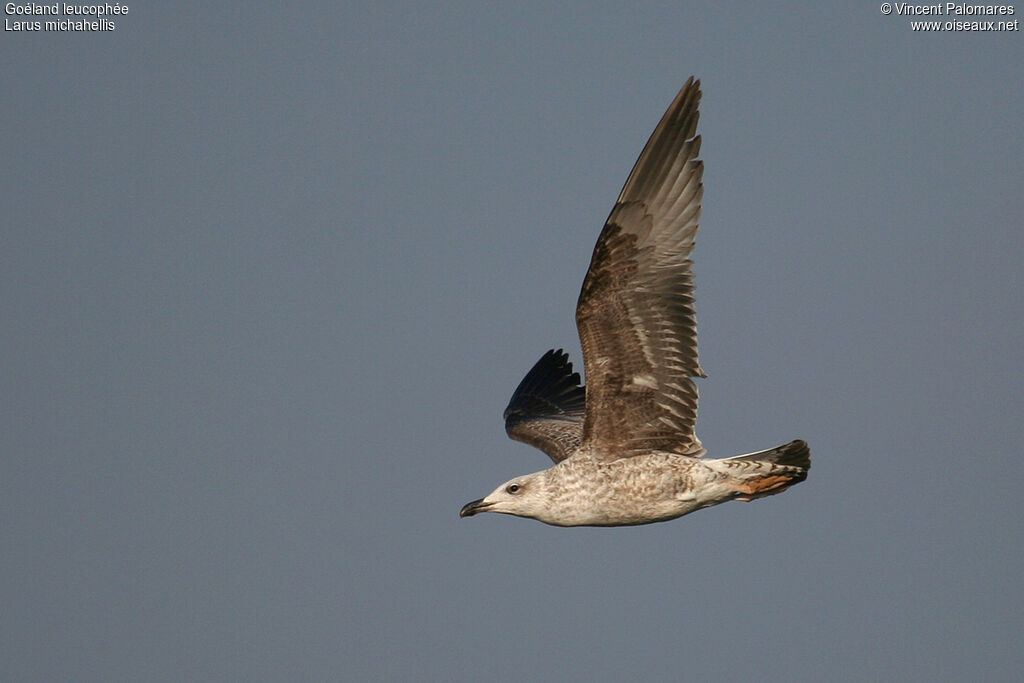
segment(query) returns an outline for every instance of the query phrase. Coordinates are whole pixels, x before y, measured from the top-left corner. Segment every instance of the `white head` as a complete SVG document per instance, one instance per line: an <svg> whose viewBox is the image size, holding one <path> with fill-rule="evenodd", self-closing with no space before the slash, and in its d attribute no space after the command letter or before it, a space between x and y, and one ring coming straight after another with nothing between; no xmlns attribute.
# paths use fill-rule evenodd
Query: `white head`
<svg viewBox="0 0 1024 683"><path fill-rule="evenodd" d="M487 496L466 504L460 511L460 517L468 517L483 512L493 512L543 520L549 503L546 470L514 478L504 483Z"/></svg>

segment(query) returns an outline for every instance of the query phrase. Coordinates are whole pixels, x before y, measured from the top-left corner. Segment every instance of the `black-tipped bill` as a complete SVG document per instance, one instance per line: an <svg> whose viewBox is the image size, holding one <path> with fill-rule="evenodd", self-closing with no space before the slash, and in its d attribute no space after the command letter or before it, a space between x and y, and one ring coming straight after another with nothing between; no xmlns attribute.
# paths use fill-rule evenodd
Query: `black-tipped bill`
<svg viewBox="0 0 1024 683"><path fill-rule="evenodd" d="M484 499L479 499L464 505L460 511L460 518L472 516L478 513L487 511L492 505L491 503L483 503Z"/></svg>

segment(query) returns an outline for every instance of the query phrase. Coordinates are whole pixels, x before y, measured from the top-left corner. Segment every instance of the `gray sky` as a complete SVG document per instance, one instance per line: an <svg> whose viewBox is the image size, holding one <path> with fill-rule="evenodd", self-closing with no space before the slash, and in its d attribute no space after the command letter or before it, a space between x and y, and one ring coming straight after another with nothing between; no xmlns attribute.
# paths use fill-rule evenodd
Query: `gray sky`
<svg viewBox="0 0 1024 683"><path fill-rule="evenodd" d="M1022 668L1022 488L1024 41L1020 32L912 32L907 16L882 15L878 3L698 8L689 3L505 3L304 5L286 12L260 5L131 3L111 33L5 32L0 41L3 230L0 234L0 449L0 678L9 681L439 679L504 681L537 679L1010 680ZM573 305L603 221L650 131L688 75L703 79L704 217L695 255L702 364L700 438L719 458L807 438L815 462L808 481L777 498L719 507L668 523L629 529L559 529L493 514L460 521L458 508L510 477L548 466L544 454L505 439L499 414L523 374L547 348L565 346L580 367Z"/></svg>

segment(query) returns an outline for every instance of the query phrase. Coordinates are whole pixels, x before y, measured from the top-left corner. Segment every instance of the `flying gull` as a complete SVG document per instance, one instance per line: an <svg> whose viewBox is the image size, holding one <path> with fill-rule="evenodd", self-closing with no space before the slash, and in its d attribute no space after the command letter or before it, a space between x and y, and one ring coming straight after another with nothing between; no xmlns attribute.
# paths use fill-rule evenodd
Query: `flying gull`
<svg viewBox="0 0 1024 683"><path fill-rule="evenodd" d="M487 511L515 515L559 526L624 526L666 521L706 507L733 500L749 501L776 494L805 479L810 467L809 446L800 440L759 452L722 459L703 458L705 450L695 433L698 397L694 377L706 377L698 362L691 254L701 211L703 162L698 159L701 138L696 133L701 85L691 77L672 102L640 155L597 241L577 304L576 321L583 351L586 388L563 351L548 351L529 372L514 393L504 415L508 436L543 450L555 464L549 469L515 478L461 509L461 518Z"/></svg>

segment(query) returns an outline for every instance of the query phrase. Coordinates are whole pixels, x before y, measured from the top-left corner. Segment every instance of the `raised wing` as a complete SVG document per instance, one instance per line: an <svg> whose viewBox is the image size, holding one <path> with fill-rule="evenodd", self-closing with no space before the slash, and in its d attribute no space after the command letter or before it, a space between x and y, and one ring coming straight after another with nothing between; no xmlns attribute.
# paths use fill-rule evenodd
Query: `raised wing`
<svg viewBox="0 0 1024 683"><path fill-rule="evenodd" d="M705 376L698 362L691 254L698 227L702 195L702 162L697 159L701 139L696 133L700 95L699 82L691 78L683 87L662 118L637 161L598 239L577 305L576 319L583 350L587 383L583 440L585 449L598 458L615 459L657 449L698 457L705 452L694 431L698 401L697 388L692 378Z"/></svg>
<svg viewBox="0 0 1024 683"><path fill-rule="evenodd" d="M568 354L559 349L548 351L530 370L515 391L504 413L506 432L513 439L526 443L542 450L556 463L570 456L578 450L582 439L585 397L585 389L580 383L580 375L572 371L572 365L568 360Z"/></svg>

